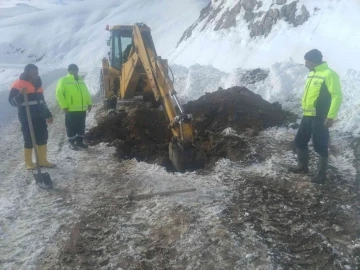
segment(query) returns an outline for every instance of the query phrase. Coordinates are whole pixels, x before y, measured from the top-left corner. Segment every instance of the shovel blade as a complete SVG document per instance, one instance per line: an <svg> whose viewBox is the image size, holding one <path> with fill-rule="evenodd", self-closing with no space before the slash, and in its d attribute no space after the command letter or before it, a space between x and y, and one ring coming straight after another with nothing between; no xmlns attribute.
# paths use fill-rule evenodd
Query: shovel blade
<svg viewBox="0 0 360 270"><path fill-rule="evenodd" d="M53 183L51 179L49 174L47 173L35 173L37 174L33 174L35 180L37 185L42 188L46 190L54 188L53 187Z"/></svg>

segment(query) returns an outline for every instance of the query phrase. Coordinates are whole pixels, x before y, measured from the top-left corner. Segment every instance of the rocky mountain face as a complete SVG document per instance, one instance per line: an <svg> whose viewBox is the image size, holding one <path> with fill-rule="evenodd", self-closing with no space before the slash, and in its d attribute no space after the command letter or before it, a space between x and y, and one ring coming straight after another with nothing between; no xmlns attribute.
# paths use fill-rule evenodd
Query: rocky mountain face
<svg viewBox="0 0 360 270"><path fill-rule="evenodd" d="M306 6L299 0L294 1L290 0L213 0L202 10L199 19L185 31L179 43L186 40L193 35L194 30L203 31L209 28L214 31L218 31L222 29L230 29L238 26L242 24L246 24L251 38L269 35L275 25L280 21L284 21L295 27L304 24L310 17L310 13Z"/></svg>

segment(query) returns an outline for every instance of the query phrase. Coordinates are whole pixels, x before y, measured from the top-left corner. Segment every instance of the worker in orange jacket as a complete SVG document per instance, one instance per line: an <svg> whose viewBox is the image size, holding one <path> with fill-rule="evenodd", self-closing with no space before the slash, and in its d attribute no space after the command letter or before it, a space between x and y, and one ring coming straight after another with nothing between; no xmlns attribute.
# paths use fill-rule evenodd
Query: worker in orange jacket
<svg viewBox="0 0 360 270"><path fill-rule="evenodd" d="M35 169L35 168L32 158L33 148L34 146L31 139L29 124L27 117L24 95L25 91L28 96L30 110L39 157L39 162L41 167L53 168L56 165L51 163L47 160L47 146L48 136L47 123L51 124L53 121L53 116L48 108L44 98L44 90L42 86L42 83L37 66L33 64L29 64L25 66L24 71L16 81L12 84L8 100L11 105L18 108L18 118L21 124L21 129L24 141L24 156L26 169L31 170Z"/></svg>

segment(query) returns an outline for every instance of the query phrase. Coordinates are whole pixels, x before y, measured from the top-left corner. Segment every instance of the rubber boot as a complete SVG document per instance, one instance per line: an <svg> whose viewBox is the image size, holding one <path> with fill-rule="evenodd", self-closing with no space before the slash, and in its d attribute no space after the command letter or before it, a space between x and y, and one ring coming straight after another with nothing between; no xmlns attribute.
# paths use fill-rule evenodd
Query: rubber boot
<svg viewBox="0 0 360 270"><path fill-rule="evenodd" d="M312 182L318 184L323 184L326 180L326 174L328 166L328 157L325 157L319 156L319 159L317 167L317 171L316 175L312 178Z"/></svg>
<svg viewBox="0 0 360 270"><path fill-rule="evenodd" d="M37 146L39 158L39 163L41 167L52 168L56 166L55 164L51 163L47 160L47 145L39 145Z"/></svg>
<svg viewBox="0 0 360 270"><path fill-rule="evenodd" d="M32 157L33 149L24 148L24 154L25 166L27 170L34 170L35 168L34 164L32 160Z"/></svg>
<svg viewBox="0 0 360 270"><path fill-rule="evenodd" d="M298 163L296 167L291 167L287 170L292 173L303 174L307 174L309 171L308 165L309 161L309 153L308 149L297 149L297 155Z"/></svg>
<svg viewBox="0 0 360 270"><path fill-rule="evenodd" d="M83 149L88 149L88 145L87 145L82 141L84 140L78 140L80 141L76 141L76 146Z"/></svg>
<svg viewBox="0 0 360 270"><path fill-rule="evenodd" d="M69 140L69 148L75 151L79 150L79 147L75 145L76 142L72 140Z"/></svg>

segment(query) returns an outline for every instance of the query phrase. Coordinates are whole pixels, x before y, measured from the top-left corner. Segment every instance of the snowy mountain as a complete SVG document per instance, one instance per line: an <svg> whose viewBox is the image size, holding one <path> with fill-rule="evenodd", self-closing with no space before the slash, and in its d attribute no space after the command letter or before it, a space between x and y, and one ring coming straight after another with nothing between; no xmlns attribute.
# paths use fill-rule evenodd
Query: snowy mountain
<svg viewBox="0 0 360 270"><path fill-rule="evenodd" d="M202 10L198 19L185 31L176 48L172 53L170 59L179 64L187 66L196 63L204 65L211 65L221 70L228 71L240 67L246 68L269 67L275 62L288 61L291 57L297 62L303 63L303 54L310 49L317 48L323 52L324 59L329 61L334 68L343 72L349 69L358 69L357 63L353 61L353 55L358 55L360 38L358 28L359 22L360 2L355 0L231 0L213 0L207 7Z"/></svg>
<svg viewBox="0 0 360 270"><path fill-rule="evenodd" d="M60 7L58 6L68 5L79 2L84 0L50 0L46 1L42 0L2 0L0 3L0 19L26 14L30 13L34 11L39 11L45 9L50 9Z"/></svg>
<svg viewBox="0 0 360 270"><path fill-rule="evenodd" d="M302 63L304 54L308 49L317 48L323 52L324 58L339 72L345 72L349 69L357 69L357 65L352 59L358 52L359 36L357 26L360 22L358 15L360 11L360 2L356 0L223 0L214 1L204 0L174 2L170 1L118 1L110 0L103 2L92 0L79 1L5 0L0 3L0 63L22 63L31 61L64 66L74 58L82 66L99 66L100 61L107 51L105 43L109 33L103 30L107 24L132 24L136 22L145 22L151 27L158 53L164 57L169 57L171 63L189 67L194 64L210 65L227 73L238 67L246 68L269 67L276 62L287 61L292 58L295 62ZM40 25L41 32L37 33Z"/></svg>
<svg viewBox="0 0 360 270"><path fill-rule="evenodd" d="M152 32L159 55L166 57L168 52L173 49L184 31L197 17L200 11L208 2L203 0L185 0L180 2L163 0L157 1L145 1L141 0L125 1L110 0L104 1L91 0L81 1L45 1L41 0L29 1L16 1L10 0L1 3L0 16L6 13L8 18L0 20L0 34L2 38L0 42L0 63L21 64L31 61L43 64L55 64L59 66L66 66L71 62L75 61L82 67L100 66L102 58L107 55L106 41L109 37L109 32L105 31L106 25L125 24L133 24L137 22L144 22L152 28ZM36 13L34 9L39 9ZM23 5L15 5L20 3Z"/></svg>

